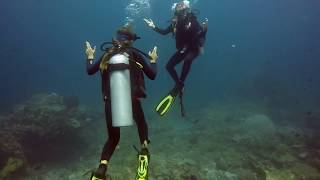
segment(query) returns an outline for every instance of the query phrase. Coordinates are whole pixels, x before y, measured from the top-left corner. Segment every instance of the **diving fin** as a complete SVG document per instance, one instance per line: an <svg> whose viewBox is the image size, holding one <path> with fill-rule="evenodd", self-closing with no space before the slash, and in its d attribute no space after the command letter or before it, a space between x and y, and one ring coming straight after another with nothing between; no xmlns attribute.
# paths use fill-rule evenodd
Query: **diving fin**
<svg viewBox="0 0 320 180"><path fill-rule="evenodd" d="M150 160L150 154L147 148L142 148L138 155L138 167L136 176L135 180L148 180L148 168Z"/></svg>
<svg viewBox="0 0 320 180"><path fill-rule="evenodd" d="M164 116L169 110L172 105L173 104L176 97L181 91L181 88L177 86L173 88L167 95L167 96L164 97L156 107L156 111L160 116Z"/></svg>
<svg viewBox="0 0 320 180"><path fill-rule="evenodd" d="M94 175L94 173L92 173L90 180L106 180L106 178L99 178Z"/></svg>

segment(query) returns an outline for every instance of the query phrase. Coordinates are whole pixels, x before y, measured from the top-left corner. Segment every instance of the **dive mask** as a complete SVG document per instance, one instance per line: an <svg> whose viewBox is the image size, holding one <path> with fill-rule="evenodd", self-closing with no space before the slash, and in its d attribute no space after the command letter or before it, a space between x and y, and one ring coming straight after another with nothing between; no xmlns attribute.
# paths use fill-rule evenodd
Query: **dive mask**
<svg viewBox="0 0 320 180"><path fill-rule="evenodd" d="M116 39L120 41L136 41L136 40L141 38L135 34L129 34L121 33L117 33Z"/></svg>

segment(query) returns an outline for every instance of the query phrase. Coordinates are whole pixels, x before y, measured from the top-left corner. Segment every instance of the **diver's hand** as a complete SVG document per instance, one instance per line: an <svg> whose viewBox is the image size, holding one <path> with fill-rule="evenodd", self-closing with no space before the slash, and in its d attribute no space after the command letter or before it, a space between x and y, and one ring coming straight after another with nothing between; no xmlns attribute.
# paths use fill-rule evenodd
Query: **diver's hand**
<svg viewBox="0 0 320 180"><path fill-rule="evenodd" d="M155 28L155 25L153 21L151 20L153 19L148 19L144 18L144 20L149 27L153 29Z"/></svg>
<svg viewBox="0 0 320 180"><path fill-rule="evenodd" d="M205 18L205 21L203 22L202 23L203 28L207 30L208 26L208 18Z"/></svg>
<svg viewBox="0 0 320 180"><path fill-rule="evenodd" d="M180 51L181 54L186 53L184 52L188 49L187 48L185 45Z"/></svg>
<svg viewBox="0 0 320 180"><path fill-rule="evenodd" d="M204 47L200 46L199 49L200 54L203 55L204 53Z"/></svg>
<svg viewBox="0 0 320 180"><path fill-rule="evenodd" d="M157 51L157 47L155 46L152 51L151 53L149 50L149 55L152 59L151 58L150 63L156 63L158 58Z"/></svg>
<svg viewBox="0 0 320 180"><path fill-rule="evenodd" d="M86 51L85 52L87 56L88 61L89 60L93 60L94 59L95 49L96 51L96 46L94 46L93 50L89 42L87 40L86 42Z"/></svg>

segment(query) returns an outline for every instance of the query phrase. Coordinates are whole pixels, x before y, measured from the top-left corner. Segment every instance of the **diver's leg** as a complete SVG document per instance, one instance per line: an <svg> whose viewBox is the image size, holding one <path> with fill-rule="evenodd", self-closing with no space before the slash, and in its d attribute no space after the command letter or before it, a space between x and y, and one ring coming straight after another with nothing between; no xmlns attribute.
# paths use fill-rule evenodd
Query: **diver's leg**
<svg viewBox="0 0 320 180"><path fill-rule="evenodd" d="M95 176L98 178L102 178L106 175L108 161L109 161L119 141L120 137L120 128L118 127L113 127L112 124L111 104L110 100L106 100L105 105L105 112L106 120L108 135L108 139L103 148L102 154L101 155L100 164L98 168L95 173Z"/></svg>
<svg viewBox="0 0 320 180"><path fill-rule="evenodd" d="M133 115L138 128L138 131L141 145L141 149L138 155L138 165L136 177L135 179L137 180L144 179L148 179L148 170L150 159L150 154L147 146L149 142L148 135L148 129L147 125L142 108L141 103L138 99L133 99Z"/></svg>
<svg viewBox="0 0 320 180"><path fill-rule="evenodd" d="M181 53L180 51L177 51L170 59L167 64L166 67L167 70L175 82L176 84L180 84L180 81L177 73L175 69L175 66L181 62L184 58L185 57L185 53Z"/></svg>
<svg viewBox="0 0 320 180"><path fill-rule="evenodd" d="M184 59L184 63L182 69L180 79L180 80L183 84L186 79L188 75L188 74L190 71L193 60L199 55L199 51L198 50L195 50L187 52L187 54Z"/></svg>
<svg viewBox="0 0 320 180"><path fill-rule="evenodd" d="M109 160L111 157L119 141L120 137L120 128L118 127L113 127L112 124L111 104L110 100L105 100L107 101L105 105L106 120L108 133L108 139L104 146L103 151L101 156L101 160Z"/></svg>
<svg viewBox="0 0 320 180"><path fill-rule="evenodd" d="M132 100L133 112L133 116L135 121L137 125L139 136L140 142L142 146L146 146L147 145L149 141L148 136L148 127L146 122L145 119L144 113L142 108L141 103L139 100L135 99Z"/></svg>

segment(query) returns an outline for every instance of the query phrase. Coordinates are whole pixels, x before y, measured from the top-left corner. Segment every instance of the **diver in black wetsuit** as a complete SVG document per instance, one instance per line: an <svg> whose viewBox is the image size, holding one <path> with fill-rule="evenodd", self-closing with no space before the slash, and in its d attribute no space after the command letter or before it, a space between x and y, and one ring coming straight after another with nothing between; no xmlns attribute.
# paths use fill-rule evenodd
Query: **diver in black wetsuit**
<svg viewBox="0 0 320 180"><path fill-rule="evenodd" d="M185 0L175 4L173 8L175 13L170 25L165 29L161 29L155 26L151 19L144 19L148 26L160 34L165 35L171 33L175 36L177 52L171 57L166 66L166 68L175 82L175 88L171 91L170 96L175 96L181 92L184 86L184 83L187 77L191 67L193 61L199 54L203 52L203 46L204 46L207 29L208 19L200 25L196 17L191 10L190 6L188 1ZM175 69L176 65L184 61L183 65L182 70L180 77L178 75ZM180 91L178 92L172 92L174 91ZM167 107L163 109L168 109ZM165 112L162 114L160 113L162 116Z"/></svg>
<svg viewBox="0 0 320 180"><path fill-rule="evenodd" d="M95 48L91 48L90 42L86 42L87 50L86 48L87 60L87 74L92 75L99 71L101 72L102 82L102 91L105 104L105 111L108 134L108 139L103 148L100 161L100 164L98 168L92 175L91 180L102 180L106 179L107 165L120 139L120 127L113 127L112 122L110 87L110 68L107 61L115 54L124 54L128 55L129 59L130 74L133 117L137 125L141 146L141 150L138 157L139 163L145 164L143 165L139 164L138 171L136 179L140 178L142 180L147 179L147 173L148 163L150 156L147 147L148 143L150 142L148 136L148 128L141 105L140 99L146 97L144 79L143 73L146 74L149 79L154 80L156 76L157 48L155 47L152 52L149 52L150 59L150 63L147 63L141 54L136 49L132 48L132 43L137 39L135 34L131 31L129 27L123 27L118 30L116 39L113 40L113 47L108 49L106 53L97 61L93 62L94 58Z"/></svg>
<svg viewBox="0 0 320 180"><path fill-rule="evenodd" d="M208 23L208 19L200 25L196 17L193 13L190 8L189 1L184 0L180 2L173 5L173 9L175 13L168 28L162 29L156 27L151 19L144 19L148 26L158 33L165 35L171 32L175 36L177 52L172 56L166 66L169 73L175 82L175 86L160 102L156 107L156 111L159 115L164 116L169 110L174 101L175 98L179 93L180 97L181 115L185 116L182 100L182 98L184 83L187 77L191 67L193 60L201 53L203 53L203 48L207 31ZM178 76L175 66L183 61L184 62L180 76Z"/></svg>

